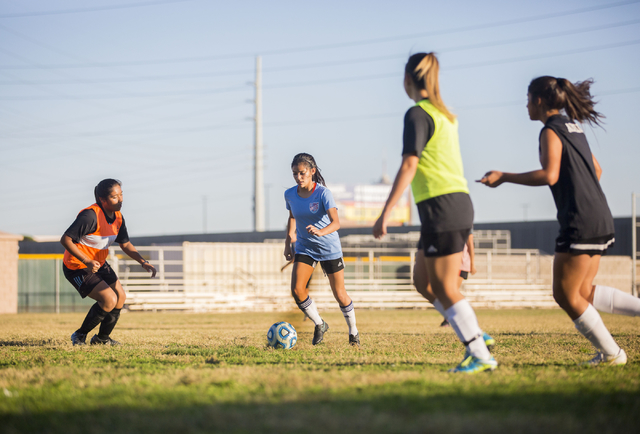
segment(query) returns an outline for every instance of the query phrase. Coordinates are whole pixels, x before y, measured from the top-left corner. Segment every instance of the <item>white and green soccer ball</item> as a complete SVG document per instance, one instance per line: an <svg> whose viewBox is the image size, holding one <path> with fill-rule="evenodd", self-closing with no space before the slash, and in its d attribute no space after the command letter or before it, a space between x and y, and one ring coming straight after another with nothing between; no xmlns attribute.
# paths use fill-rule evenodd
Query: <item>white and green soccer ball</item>
<svg viewBox="0 0 640 434"><path fill-rule="evenodd" d="M277 322L270 327L267 334L268 345L275 348L291 349L296 345L297 339L297 333L294 327L287 322Z"/></svg>

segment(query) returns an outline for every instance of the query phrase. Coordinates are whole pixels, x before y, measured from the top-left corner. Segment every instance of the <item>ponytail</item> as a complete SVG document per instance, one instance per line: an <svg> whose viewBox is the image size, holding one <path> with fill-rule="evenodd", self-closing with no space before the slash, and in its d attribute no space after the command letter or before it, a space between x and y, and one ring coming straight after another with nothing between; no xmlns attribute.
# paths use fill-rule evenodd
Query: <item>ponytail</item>
<svg viewBox="0 0 640 434"><path fill-rule="evenodd" d="M101 198L106 200L111 192L112 188L116 185L121 186L121 181L114 179L103 179L94 189L94 195L96 202L97 206L102 206L100 201L100 197Z"/></svg>
<svg viewBox="0 0 640 434"><path fill-rule="evenodd" d="M557 78L549 76L543 76L533 79L529 86L528 91L533 101L539 97L544 107L549 110L555 109L560 110L564 110L567 116L572 120L576 120L580 122L587 122L593 125L601 126L601 121L605 116L594 110L595 103L590 92L590 87L594 83L593 79L588 79L581 82L572 83L564 78Z"/></svg>
<svg viewBox="0 0 640 434"><path fill-rule="evenodd" d="M310 168L317 169L312 179L313 181L322 185L326 187L325 181L320 172L320 170L315 161L314 157L309 154L305 153L298 153L294 158L291 164L291 167L296 167L300 164L304 164Z"/></svg>
<svg viewBox="0 0 640 434"><path fill-rule="evenodd" d="M456 116L449 111L441 98L439 86L439 63L435 54L432 52L430 53L418 53L411 56L407 62L405 69L405 74L409 76L417 89L423 89L427 91L429 101L452 122L455 120Z"/></svg>

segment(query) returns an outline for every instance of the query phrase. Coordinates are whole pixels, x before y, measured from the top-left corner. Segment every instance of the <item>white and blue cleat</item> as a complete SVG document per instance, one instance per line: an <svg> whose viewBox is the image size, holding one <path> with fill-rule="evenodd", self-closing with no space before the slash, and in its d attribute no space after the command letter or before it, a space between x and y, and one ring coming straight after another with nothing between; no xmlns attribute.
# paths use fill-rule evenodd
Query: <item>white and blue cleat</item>
<svg viewBox="0 0 640 434"><path fill-rule="evenodd" d="M496 369L498 365L497 361L496 361L492 355L490 359L484 360L480 359L476 357L469 355L455 368L449 370L448 372L453 373L459 373L474 374L488 370L492 371Z"/></svg>

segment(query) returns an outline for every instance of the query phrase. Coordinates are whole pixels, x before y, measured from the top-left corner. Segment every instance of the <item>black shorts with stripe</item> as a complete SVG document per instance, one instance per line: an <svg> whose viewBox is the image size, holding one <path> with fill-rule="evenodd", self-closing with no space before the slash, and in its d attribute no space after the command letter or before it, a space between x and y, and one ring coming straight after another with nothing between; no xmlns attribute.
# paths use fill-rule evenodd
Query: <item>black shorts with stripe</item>
<svg viewBox="0 0 640 434"><path fill-rule="evenodd" d="M66 278L78 292L82 298L86 298L100 282L104 281L110 286L116 283L118 279L116 274L106 261L98 270L96 273L89 273L87 268L76 270L70 269L63 265L63 272Z"/></svg>
<svg viewBox="0 0 640 434"><path fill-rule="evenodd" d="M612 247L615 242L614 234L610 234L603 236L589 239L573 240L565 236L561 235L556 239L556 243L555 252L560 253L569 253L575 255L586 254L590 256L599 255L605 255L608 248Z"/></svg>
<svg viewBox="0 0 640 434"><path fill-rule="evenodd" d="M333 274L340 271L344 269L344 263L343 258L333 259L335 260L317 261L308 255L300 254L295 254L294 262L299 262L304 263L311 266L315 268L317 262L320 262L322 268L325 274Z"/></svg>

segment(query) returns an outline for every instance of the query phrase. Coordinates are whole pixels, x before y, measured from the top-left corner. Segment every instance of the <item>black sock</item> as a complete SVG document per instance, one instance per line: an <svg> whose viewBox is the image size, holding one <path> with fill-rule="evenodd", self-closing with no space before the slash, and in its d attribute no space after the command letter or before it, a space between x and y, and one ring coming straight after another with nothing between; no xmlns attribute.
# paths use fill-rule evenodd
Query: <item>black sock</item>
<svg viewBox="0 0 640 434"><path fill-rule="evenodd" d="M98 334L98 337L104 340L108 338L113 330L118 320L120 315L121 309L116 309L114 308L111 312L107 313L104 319L101 323Z"/></svg>
<svg viewBox="0 0 640 434"><path fill-rule="evenodd" d="M82 325L78 331L84 334L87 334L103 321L107 313L101 308L97 302L91 307Z"/></svg>

